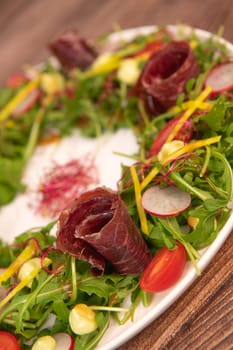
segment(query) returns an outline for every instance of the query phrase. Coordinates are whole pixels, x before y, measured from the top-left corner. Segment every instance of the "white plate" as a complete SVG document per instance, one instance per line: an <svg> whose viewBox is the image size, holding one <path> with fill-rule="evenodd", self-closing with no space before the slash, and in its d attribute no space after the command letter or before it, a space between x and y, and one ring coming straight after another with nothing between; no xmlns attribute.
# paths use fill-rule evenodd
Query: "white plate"
<svg viewBox="0 0 233 350"><path fill-rule="evenodd" d="M100 185L104 185L116 189L116 184L120 177L120 166L122 162L128 165L132 162L129 159L117 156L113 154L114 151L132 154L137 151L137 144L131 130L124 129L119 131L114 135L106 134L97 140L89 139L83 137L76 131L70 137L63 139L61 143L38 147L27 168L25 173L24 180L28 185L30 190L35 190L45 170L50 166L53 161L63 163L75 158L83 157L85 154L90 153L94 155L100 176ZM188 263L182 277L176 285L164 292L155 294L153 299L149 307L145 308L141 305L137 308L135 315L134 322L127 322L125 325L121 326L111 321L110 326L97 347L98 350L110 350L115 349L134 336L153 321L167 309L171 304L175 302L184 291L190 286L197 276L191 263ZM11 241L16 235L25 230L36 226L45 224L51 220L35 215L34 210L30 208L31 202L34 198L29 190L29 192L16 198L14 202L1 209L0 214L0 237L5 240ZM210 246L201 252L201 258L198 265L202 272L220 248L230 233L233 227L233 213L224 227ZM111 39L113 42L123 38L127 40L131 39L136 35L140 33L149 33L155 28L151 26L127 30L120 33L112 34ZM181 26L177 32L177 27L172 26L168 26L169 30L174 33L181 35L189 34L192 28ZM208 38L210 34L204 30L194 30L200 38L204 39ZM233 54L233 46L221 39L220 40L226 44L229 52Z"/></svg>

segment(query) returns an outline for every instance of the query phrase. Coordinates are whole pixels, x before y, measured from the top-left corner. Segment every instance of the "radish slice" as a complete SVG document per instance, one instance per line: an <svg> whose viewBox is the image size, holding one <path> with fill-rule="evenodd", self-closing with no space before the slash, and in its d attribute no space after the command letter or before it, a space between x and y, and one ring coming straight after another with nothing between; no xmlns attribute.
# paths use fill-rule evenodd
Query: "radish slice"
<svg viewBox="0 0 233 350"><path fill-rule="evenodd" d="M176 216L188 208L191 202L191 195L174 186L161 187L157 185L148 189L143 193L142 198L142 205L145 210L149 213L156 216Z"/></svg>
<svg viewBox="0 0 233 350"><path fill-rule="evenodd" d="M24 100L19 103L12 113L14 117L18 117L22 115L33 107L33 106L39 98L40 97L40 93L39 89L35 88L26 96Z"/></svg>
<svg viewBox="0 0 233 350"><path fill-rule="evenodd" d="M54 350L73 350L74 348L74 340L72 336L67 333L58 333L54 335L53 336L56 342L56 345Z"/></svg>
<svg viewBox="0 0 233 350"><path fill-rule="evenodd" d="M233 62L228 62L217 65L213 68L208 75L206 79L205 85L211 87L212 89L212 94L215 94L232 89L233 87Z"/></svg>

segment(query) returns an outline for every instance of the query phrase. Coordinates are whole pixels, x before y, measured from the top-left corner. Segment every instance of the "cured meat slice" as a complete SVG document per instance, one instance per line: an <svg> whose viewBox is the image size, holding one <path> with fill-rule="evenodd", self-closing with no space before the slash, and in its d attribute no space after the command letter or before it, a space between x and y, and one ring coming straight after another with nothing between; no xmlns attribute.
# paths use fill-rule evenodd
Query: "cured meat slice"
<svg viewBox="0 0 233 350"><path fill-rule="evenodd" d="M95 50L88 41L81 37L77 31L67 31L50 43L50 48L52 52L58 59L64 68L68 69L77 68L84 70L90 66L97 56L97 52Z"/></svg>
<svg viewBox="0 0 233 350"><path fill-rule="evenodd" d="M124 203L116 192L102 188L97 188L83 194L60 214L57 240L57 244L59 248L81 259L89 261L93 267L103 271L105 261L109 262L113 267L115 271L121 274L136 274L142 272L151 259L151 254L139 231L130 216Z"/></svg>
<svg viewBox="0 0 233 350"><path fill-rule="evenodd" d="M200 69L193 52L187 41L172 41L166 45L150 57L143 70L137 84L137 89L139 93L143 98L146 103L146 106L152 113L157 114L166 110L174 104L180 93L185 92L185 86L187 81L198 76Z"/></svg>

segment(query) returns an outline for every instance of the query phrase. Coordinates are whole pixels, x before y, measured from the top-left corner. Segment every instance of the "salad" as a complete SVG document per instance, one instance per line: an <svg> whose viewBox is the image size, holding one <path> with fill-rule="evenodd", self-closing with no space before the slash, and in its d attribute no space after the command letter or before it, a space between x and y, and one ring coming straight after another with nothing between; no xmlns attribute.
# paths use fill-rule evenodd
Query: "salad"
<svg viewBox="0 0 233 350"><path fill-rule="evenodd" d="M121 33L102 39L94 45L75 32L65 32L49 44L54 57L38 67L26 67L24 71L9 78L0 92L0 161L2 170L0 176L0 203L2 207L10 203L27 189L23 176L37 148L42 144L46 147L73 133L76 128L86 137L98 139L106 133L128 128L133 132L138 144L137 152L131 154L126 151L113 155L130 159L130 165L123 164L116 190L98 184L98 177L93 160L87 157L52 167L46 174L37 193L40 199L36 215L47 216L48 222L45 226L30 228L16 236L13 242L0 241L0 344L10 343L12 349L95 349L112 322L121 326L133 320L138 306L148 307L154 296L171 288L179 281L188 263L193 265L197 276L201 273L198 263L203 250L213 242L231 215L233 151L232 135L233 131L233 64L226 43L217 36L210 36L203 39L192 29L163 27L152 28L144 33L136 32L127 41Z"/></svg>

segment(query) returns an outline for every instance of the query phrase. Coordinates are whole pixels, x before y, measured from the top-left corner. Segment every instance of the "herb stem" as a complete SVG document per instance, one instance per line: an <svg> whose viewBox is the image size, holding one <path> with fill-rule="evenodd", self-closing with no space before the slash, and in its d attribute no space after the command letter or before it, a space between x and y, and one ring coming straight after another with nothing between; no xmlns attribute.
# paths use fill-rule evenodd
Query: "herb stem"
<svg viewBox="0 0 233 350"><path fill-rule="evenodd" d="M212 195L208 192L203 191L191 185L180 176L181 175L175 172L171 172L170 176L175 182L183 187L189 192L195 195L203 201L206 201L207 199L211 199L213 198Z"/></svg>
<svg viewBox="0 0 233 350"><path fill-rule="evenodd" d="M103 326L103 328L102 326L97 334L89 343L85 345L85 350L90 350L94 349L94 348L99 341L102 337L106 331L109 325L109 321L110 315L111 314L107 313L105 322Z"/></svg>
<svg viewBox="0 0 233 350"><path fill-rule="evenodd" d="M196 259L200 259L200 255L199 252L194 249L192 245L188 242L186 242L185 238L181 232L180 231L179 226L175 217L170 217L168 218L159 218L159 221L167 231L171 233L174 238L175 239L181 242L185 248L187 253L189 257L192 262L198 276L201 274L200 270L197 264Z"/></svg>
<svg viewBox="0 0 233 350"><path fill-rule="evenodd" d="M147 128L150 124L149 116L147 114L144 108L143 104L141 100L138 100L138 108L142 117L144 123Z"/></svg>
<svg viewBox="0 0 233 350"><path fill-rule="evenodd" d="M140 184L135 167L133 166L130 167L131 176L133 181L135 194L136 204L141 225L141 229L144 234L148 234L148 227L146 215L141 203L141 188Z"/></svg>
<svg viewBox="0 0 233 350"><path fill-rule="evenodd" d="M29 139L27 146L25 150L24 157L24 162L27 162L31 157L37 143L40 129L41 122L43 118L45 112L44 109L40 109L36 115L32 127Z"/></svg>
<svg viewBox="0 0 233 350"><path fill-rule="evenodd" d="M76 258L73 256L71 256L71 265L72 281L72 295L70 299L70 303L71 301L72 303L76 300L77 296L77 289L76 272Z"/></svg>
<svg viewBox="0 0 233 350"><path fill-rule="evenodd" d="M211 153L210 151L210 147L208 146L206 146L206 154L204 162L202 168L200 172L200 177L203 177L207 169L209 162Z"/></svg>
<svg viewBox="0 0 233 350"><path fill-rule="evenodd" d="M91 306L89 307L93 310L103 311L116 312L128 312L129 310L130 309L121 307L105 306Z"/></svg>
<svg viewBox="0 0 233 350"><path fill-rule="evenodd" d="M145 291L142 290L140 291L142 303L144 307L148 307L150 304L151 298L151 294Z"/></svg>

